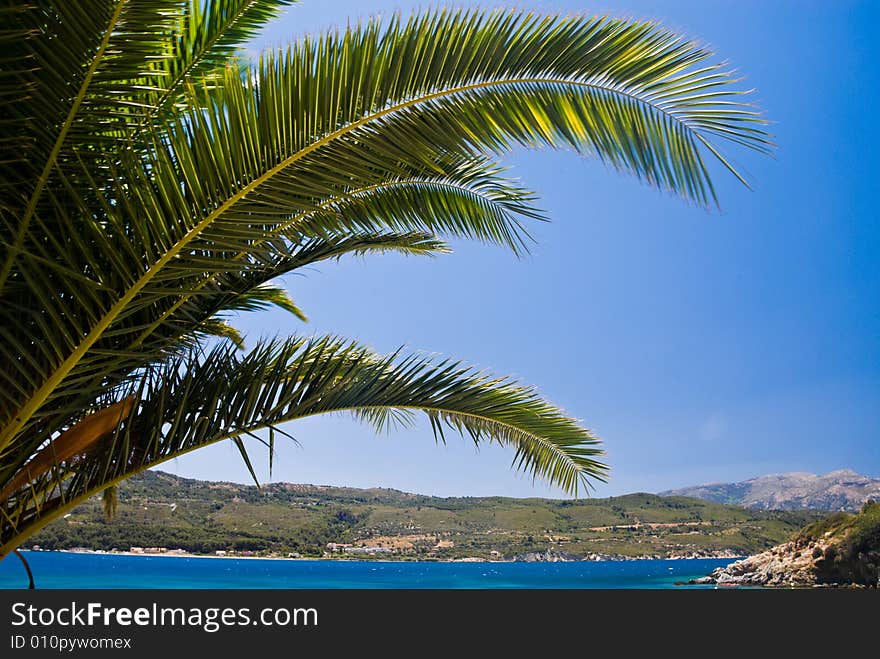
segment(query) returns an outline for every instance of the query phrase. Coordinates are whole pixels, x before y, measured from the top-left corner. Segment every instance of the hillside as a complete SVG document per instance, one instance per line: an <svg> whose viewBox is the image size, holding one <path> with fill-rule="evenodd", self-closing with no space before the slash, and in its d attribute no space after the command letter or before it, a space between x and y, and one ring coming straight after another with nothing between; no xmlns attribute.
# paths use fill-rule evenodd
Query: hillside
<svg viewBox="0 0 880 659"><path fill-rule="evenodd" d="M682 496L699 498L713 502L766 510L786 510L809 509L828 511L844 511L855 512L869 499L880 499L880 479L863 476L851 470L838 470L822 475L803 473L791 473L767 475L735 483L719 483L683 488L661 492L659 496Z"/></svg>
<svg viewBox="0 0 880 659"><path fill-rule="evenodd" d="M709 576L694 581L694 583L714 583L724 585L803 587L819 585L853 585L880 588L880 503L865 503L859 514L838 513L809 525L788 542L757 555L716 570Z"/></svg>
<svg viewBox="0 0 880 659"><path fill-rule="evenodd" d="M332 556L361 555L367 548L387 558L454 559L468 557L493 558L616 557L742 555L755 553L789 538L793 532L821 516L808 512L755 511L688 498L638 494L602 499L561 500L490 497L472 498L437 498L384 489L361 489L289 484L254 486L193 480L153 471L134 477L120 486L118 515L110 523L104 522L100 498L91 499L35 536L31 542L45 549L79 548L128 550L131 546L177 548L197 553L227 552L319 556L328 552L328 543L347 544Z"/></svg>

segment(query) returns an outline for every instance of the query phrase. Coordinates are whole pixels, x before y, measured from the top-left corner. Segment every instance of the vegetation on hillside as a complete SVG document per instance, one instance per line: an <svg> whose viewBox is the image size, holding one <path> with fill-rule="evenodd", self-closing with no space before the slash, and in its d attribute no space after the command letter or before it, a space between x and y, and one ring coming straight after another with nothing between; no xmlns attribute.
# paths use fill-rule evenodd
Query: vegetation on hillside
<svg viewBox="0 0 880 659"><path fill-rule="evenodd" d="M808 525L795 536L795 544L802 547L815 542L821 542L825 547L821 554L814 555L817 575L819 582L838 583L853 583L876 586L880 577L880 503L868 501L857 514L838 513Z"/></svg>
<svg viewBox="0 0 880 659"><path fill-rule="evenodd" d="M780 542L808 522L817 520L817 513L757 511L686 498L636 494L610 498L577 500L520 499L500 497L437 498L385 489L361 489L279 484L258 487L184 479L160 472L146 472L127 481L120 489L117 518L106 524L98 498L85 503L35 536L33 542L46 549L79 547L127 550L132 546L179 548L198 553L232 550L284 555L295 552L308 556L323 556L329 542L393 549L394 554L381 554L385 558L453 559L462 557L509 558L526 553L552 551L579 556L668 556L703 555L725 552L738 555L751 554Z"/></svg>

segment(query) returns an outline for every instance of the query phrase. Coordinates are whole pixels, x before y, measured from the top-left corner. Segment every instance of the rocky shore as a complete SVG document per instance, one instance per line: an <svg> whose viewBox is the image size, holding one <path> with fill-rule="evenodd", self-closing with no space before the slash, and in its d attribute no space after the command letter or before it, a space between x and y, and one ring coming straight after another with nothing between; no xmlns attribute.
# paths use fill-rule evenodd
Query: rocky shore
<svg viewBox="0 0 880 659"><path fill-rule="evenodd" d="M706 584L775 587L807 587L818 585L817 561L825 560L826 552L831 546L814 543L800 548L795 542L789 542L762 553L735 562L728 566L716 569L709 575L692 581L689 583Z"/></svg>
<svg viewBox="0 0 880 659"><path fill-rule="evenodd" d="M579 555L565 552L554 549L515 555L511 560L518 562L570 562L593 561L624 561L647 560L671 560L717 558L735 558L741 555L732 550L676 552L672 552L665 554L658 554L633 556L614 553L592 553L584 555Z"/></svg>
<svg viewBox="0 0 880 659"><path fill-rule="evenodd" d="M728 586L792 587L798 588L823 586L838 587L863 587L880 588L880 504L869 501L858 515L837 514L807 527L792 540L766 551L715 570L710 575L688 582L694 584L714 584Z"/></svg>

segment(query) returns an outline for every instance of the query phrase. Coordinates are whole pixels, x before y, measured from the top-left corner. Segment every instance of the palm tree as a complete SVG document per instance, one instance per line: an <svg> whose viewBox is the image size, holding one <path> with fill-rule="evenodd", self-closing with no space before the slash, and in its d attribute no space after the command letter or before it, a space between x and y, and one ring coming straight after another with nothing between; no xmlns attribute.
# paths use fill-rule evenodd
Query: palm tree
<svg viewBox="0 0 880 659"><path fill-rule="evenodd" d="M712 53L653 23L607 18L547 16L505 11L436 12L357 25L245 61L234 55L289 0L28 0L0 8L3 55L0 175L0 558L84 499L111 489L130 475L225 438L235 442L253 475L244 436L266 443L271 458L283 422L318 414L348 412L380 428L409 423L416 411L426 414L438 440L449 430L512 447L516 467L574 493L606 475L598 438L526 386L450 361L398 353L382 356L352 341L330 336L262 340L247 349L227 318L234 313L276 306L305 318L276 278L322 260L386 251L425 256L446 252L445 238L469 238L523 252L529 248L528 221L543 218L530 192L508 178L493 158L513 145L567 147L704 206L716 201L706 161L714 161L742 179L718 147L723 141L763 151L771 148L759 116L741 97L730 72L709 60Z"/></svg>

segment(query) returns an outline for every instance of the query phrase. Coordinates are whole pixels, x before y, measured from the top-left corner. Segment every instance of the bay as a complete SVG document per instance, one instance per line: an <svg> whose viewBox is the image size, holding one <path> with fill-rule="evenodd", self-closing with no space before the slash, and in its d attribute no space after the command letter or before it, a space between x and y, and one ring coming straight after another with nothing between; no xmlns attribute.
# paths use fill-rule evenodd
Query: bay
<svg viewBox="0 0 880 659"><path fill-rule="evenodd" d="M736 559L698 559L564 562L452 562L240 559L234 558L152 556L41 551L24 553L33 570L37 589L399 589L657 589L682 588L674 583L705 575L717 567L728 564ZM26 588L27 580L23 566L15 556L9 556L0 563L0 589Z"/></svg>

